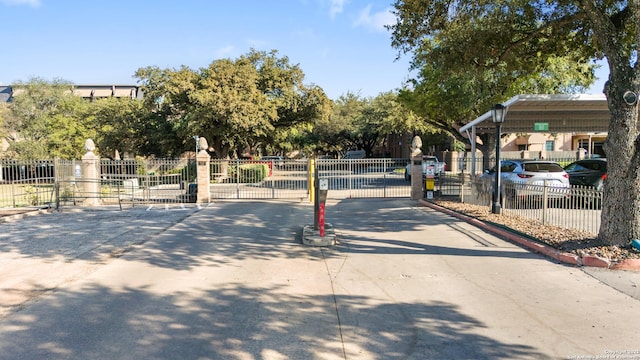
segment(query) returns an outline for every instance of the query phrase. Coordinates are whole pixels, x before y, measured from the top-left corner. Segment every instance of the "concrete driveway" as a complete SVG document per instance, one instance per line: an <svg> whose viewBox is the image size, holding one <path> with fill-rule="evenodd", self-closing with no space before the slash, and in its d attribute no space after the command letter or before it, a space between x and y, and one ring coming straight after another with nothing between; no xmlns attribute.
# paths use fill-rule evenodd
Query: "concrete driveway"
<svg viewBox="0 0 640 360"><path fill-rule="evenodd" d="M0 323L0 353L3 359L48 358L138 359L142 358L231 359L548 359L606 356L614 352L634 355L640 341L636 326L640 321L640 301L605 284L576 267L557 264L446 215L402 199L343 200L327 204L327 220L336 228L339 244L330 248L307 247L300 243L301 228L312 221L313 206L304 202L218 202L202 209L160 209L113 212L115 223L106 217L90 219L95 212L48 214L0 225L3 234L12 231L11 245L4 245L0 271L30 282L39 296L13 307L5 306ZM46 274L6 272L6 256L45 268ZM2 294L28 292L29 286L7 284L7 276L0 276ZM46 230L59 235L54 242L41 234ZM112 223L111 230L93 231L100 224ZM62 282L56 274L66 274Z"/></svg>

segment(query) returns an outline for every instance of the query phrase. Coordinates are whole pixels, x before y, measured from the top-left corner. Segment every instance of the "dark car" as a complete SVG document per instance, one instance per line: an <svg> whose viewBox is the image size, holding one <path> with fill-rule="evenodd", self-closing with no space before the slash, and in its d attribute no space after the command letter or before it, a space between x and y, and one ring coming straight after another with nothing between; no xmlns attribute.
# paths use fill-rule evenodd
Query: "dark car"
<svg viewBox="0 0 640 360"><path fill-rule="evenodd" d="M607 176L607 160L604 158L594 158L590 159L579 160L567 165L564 169L569 175L570 184L573 186L582 186L591 187L597 190L602 190L604 182Z"/></svg>

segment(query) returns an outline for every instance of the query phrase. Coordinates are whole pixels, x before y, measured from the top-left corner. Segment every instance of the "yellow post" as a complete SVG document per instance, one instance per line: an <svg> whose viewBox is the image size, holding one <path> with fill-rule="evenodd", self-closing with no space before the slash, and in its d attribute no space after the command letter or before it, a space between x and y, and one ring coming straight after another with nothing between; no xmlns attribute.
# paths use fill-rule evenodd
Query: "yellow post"
<svg viewBox="0 0 640 360"><path fill-rule="evenodd" d="M315 159L311 159L309 160L308 173L309 195L310 201L311 203L315 203L315 182L314 184L315 176Z"/></svg>

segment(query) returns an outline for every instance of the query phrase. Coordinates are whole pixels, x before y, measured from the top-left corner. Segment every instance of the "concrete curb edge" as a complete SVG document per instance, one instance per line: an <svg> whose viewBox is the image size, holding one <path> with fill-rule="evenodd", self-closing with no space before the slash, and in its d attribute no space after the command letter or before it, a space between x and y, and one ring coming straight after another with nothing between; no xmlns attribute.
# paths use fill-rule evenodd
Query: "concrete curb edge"
<svg viewBox="0 0 640 360"><path fill-rule="evenodd" d="M38 215L44 212L45 212L49 213L55 210L50 207L42 207L44 208L31 209L26 211L11 215L0 217L0 222L7 222L15 220L18 220L28 216L33 216Z"/></svg>
<svg viewBox="0 0 640 360"><path fill-rule="evenodd" d="M612 264L610 260L596 256L588 255L581 257L577 255L558 250L548 245L539 243L509 231L474 218L437 205L423 199L419 199L419 204L447 214L465 221L475 226L490 232L512 242L556 260L563 263L578 266L597 267L618 270L640 271L640 259L629 259L616 263Z"/></svg>

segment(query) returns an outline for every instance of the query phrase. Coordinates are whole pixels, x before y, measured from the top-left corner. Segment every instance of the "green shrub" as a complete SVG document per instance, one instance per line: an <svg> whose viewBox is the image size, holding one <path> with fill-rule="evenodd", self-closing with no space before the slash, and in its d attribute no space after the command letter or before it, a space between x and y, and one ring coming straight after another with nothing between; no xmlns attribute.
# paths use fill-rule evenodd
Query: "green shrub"
<svg viewBox="0 0 640 360"><path fill-rule="evenodd" d="M33 206L38 205L39 200L38 191L34 186L28 185L23 188L24 194L25 192L25 197L28 204Z"/></svg>
<svg viewBox="0 0 640 360"><path fill-rule="evenodd" d="M190 182L194 182L196 178L197 174L196 162L192 160L189 160L187 165L183 167L179 168L170 169L165 172L166 175L171 175L180 174L183 181Z"/></svg>
<svg viewBox="0 0 640 360"><path fill-rule="evenodd" d="M233 182L248 183L254 183L262 181L268 176L269 172L269 168L267 164L244 164L237 166L229 166L228 171L228 175L229 181Z"/></svg>

